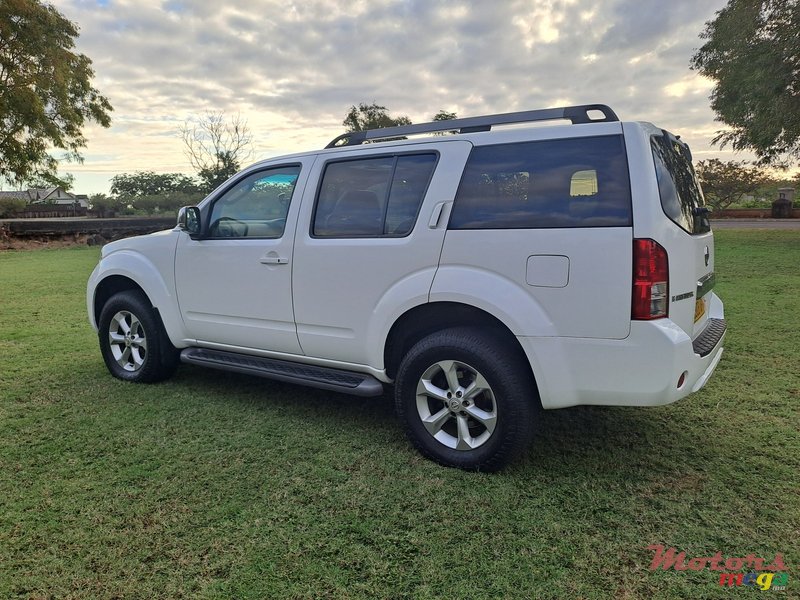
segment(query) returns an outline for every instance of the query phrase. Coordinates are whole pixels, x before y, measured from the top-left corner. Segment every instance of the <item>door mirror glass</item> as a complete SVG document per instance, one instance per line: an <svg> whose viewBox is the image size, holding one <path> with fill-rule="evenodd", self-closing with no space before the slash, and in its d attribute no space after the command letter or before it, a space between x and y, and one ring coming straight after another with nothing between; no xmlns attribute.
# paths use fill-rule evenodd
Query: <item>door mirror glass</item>
<svg viewBox="0 0 800 600"><path fill-rule="evenodd" d="M178 213L177 224L178 228L185 230L191 235L195 235L200 233L201 225L201 218L199 209L194 206L189 206L187 207L182 207Z"/></svg>

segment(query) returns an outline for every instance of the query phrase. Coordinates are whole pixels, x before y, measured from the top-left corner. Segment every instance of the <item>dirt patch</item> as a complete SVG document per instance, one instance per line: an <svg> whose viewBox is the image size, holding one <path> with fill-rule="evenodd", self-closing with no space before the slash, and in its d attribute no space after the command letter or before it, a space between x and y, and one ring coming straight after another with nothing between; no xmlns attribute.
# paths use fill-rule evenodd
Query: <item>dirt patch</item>
<svg viewBox="0 0 800 600"><path fill-rule="evenodd" d="M54 249L81 246L86 246L88 238L93 237L86 235L75 235L59 237L30 237L20 238L4 235L0 232L0 252L14 250Z"/></svg>
<svg viewBox="0 0 800 600"><path fill-rule="evenodd" d="M73 234L57 236L30 236L20 237L12 235L4 225L0 223L0 252L4 251L46 249L54 249L90 245L95 245L88 241L92 238L96 239L97 235L79 234Z"/></svg>
<svg viewBox="0 0 800 600"><path fill-rule="evenodd" d="M20 250L53 249L80 246L102 246L111 241L142 234L144 232L119 229L107 229L100 233L88 231L57 233L50 232L30 235L20 235L15 233L7 223L0 222L0 251L9 250ZM147 229L144 233L150 233Z"/></svg>

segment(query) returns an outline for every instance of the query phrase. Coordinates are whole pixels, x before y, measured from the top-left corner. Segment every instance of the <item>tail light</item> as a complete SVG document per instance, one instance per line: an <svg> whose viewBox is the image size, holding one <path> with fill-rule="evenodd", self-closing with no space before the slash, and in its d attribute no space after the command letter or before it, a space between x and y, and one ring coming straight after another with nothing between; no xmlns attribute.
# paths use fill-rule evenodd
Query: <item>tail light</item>
<svg viewBox="0 0 800 600"><path fill-rule="evenodd" d="M667 317L668 313L668 287L669 281L668 258L666 250L652 239L633 239L633 271L632 312L631 319L636 320L649 320Z"/></svg>

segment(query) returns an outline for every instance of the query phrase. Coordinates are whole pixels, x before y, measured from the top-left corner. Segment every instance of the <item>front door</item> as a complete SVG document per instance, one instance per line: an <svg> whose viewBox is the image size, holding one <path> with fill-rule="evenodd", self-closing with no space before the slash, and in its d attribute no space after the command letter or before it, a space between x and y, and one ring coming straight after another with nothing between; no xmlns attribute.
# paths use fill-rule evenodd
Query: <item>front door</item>
<svg viewBox="0 0 800 600"><path fill-rule="evenodd" d="M245 173L202 211L208 223L202 239L191 239L188 234L182 235L177 247L175 273L179 305L186 329L199 345L238 350L254 349L302 355L295 326L291 292L292 283L293 239L300 202L311 160L306 166L302 162L265 168Z"/></svg>

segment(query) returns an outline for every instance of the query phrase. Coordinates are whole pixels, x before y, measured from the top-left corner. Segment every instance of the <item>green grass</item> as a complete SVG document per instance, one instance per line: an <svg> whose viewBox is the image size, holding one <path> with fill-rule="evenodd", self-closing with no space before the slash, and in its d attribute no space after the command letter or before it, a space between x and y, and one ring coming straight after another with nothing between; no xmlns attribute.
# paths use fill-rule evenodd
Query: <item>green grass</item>
<svg viewBox="0 0 800 600"><path fill-rule="evenodd" d="M524 459L499 475L472 474L439 467L419 457L403 438L389 397L368 400L183 366L169 383L147 386L122 383L107 374L85 315L83 286L99 254L94 248L0 253L0 597L41 598L669 598L726 597L747 592L720 589L714 572L650 572L651 544L674 546L692 556L784 555L791 570L786 596L799 594L800 493L800 374L800 236L795 232L718 232L718 291L725 302L730 329L726 354L706 389L672 406L656 408L575 408L544 414L543 431Z"/></svg>

